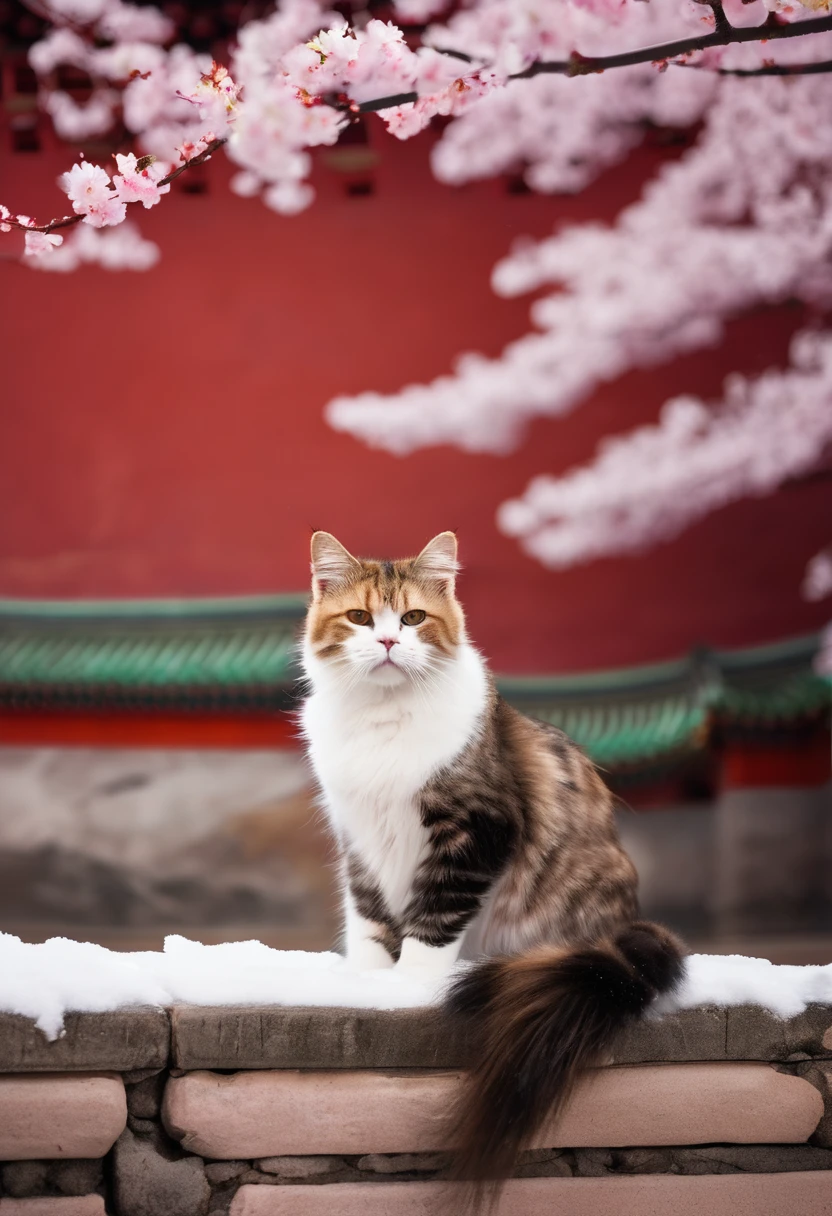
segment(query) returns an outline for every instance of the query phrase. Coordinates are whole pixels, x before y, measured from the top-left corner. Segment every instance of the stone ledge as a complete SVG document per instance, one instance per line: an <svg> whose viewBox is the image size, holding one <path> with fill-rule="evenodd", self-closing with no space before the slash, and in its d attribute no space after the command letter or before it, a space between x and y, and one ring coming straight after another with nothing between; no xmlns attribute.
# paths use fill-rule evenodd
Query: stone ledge
<svg viewBox="0 0 832 1216"><path fill-rule="evenodd" d="M142 1008L101 1013L70 1013L66 1016L64 1034L58 1039L50 1042L29 1017L0 1013L0 1072L114 1071L127 1072L142 1069L160 1069L168 1064L170 1052L170 1024L167 1012L161 1009Z"/></svg>
<svg viewBox="0 0 832 1216"><path fill-rule="evenodd" d="M126 1073L161 1069L169 1064L183 1070L218 1069L301 1069L463 1068L468 1064L469 1039L463 1028L434 1009L376 1010L271 1006L239 1007L205 1007L182 1005L168 1011L149 1008L67 1015L64 1035L54 1042L48 1041L30 1018L0 1013L0 1072L115 1071ZM623 1036L611 1062L622 1064L752 1060L778 1062L832 1059L832 1005L812 1005L798 1016L785 1020L757 1006L696 1008L639 1023Z"/></svg>
<svg viewBox="0 0 832 1216"><path fill-rule="evenodd" d="M319 1007L256 1006L252 1007L202 1007L182 1005L171 1009L172 1065L187 1070L210 1068L236 1069L313 1068L342 1069L383 1068L459 1068L465 1056L465 1034L434 1008L379 1010Z"/></svg>
<svg viewBox="0 0 832 1216"><path fill-rule="evenodd" d="M622 1038L614 1054L615 1063L677 1062L707 1060L752 1060L783 1062L809 1058L829 1058L832 1054L832 1006L814 1004L792 1018L784 1019L759 1006L700 1007L636 1023Z"/></svg>
<svg viewBox="0 0 832 1216"><path fill-rule="evenodd" d="M448 1111L452 1108L464 1074L456 1072L323 1072L278 1070L240 1072L229 1076L197 1071L168 1081L162 1112L166 1129L186 1151L217 1160L311 1155L410 1154L449 1148ZM599 1068L583 1077L559 1119L542 1128L531 1147L554 1148L651 1146L723 1143L781 1144L806 1142L825 1113L820 1093L807 1081L758 1062L718 1062Z"/></svg>
<svg viewBox="0 0 832 1216"><path fill-rule="evenodd" d="M436 1010L414 1009L393 1011L269 1006L247 1007L201 1007L182 1005L171 1010L173 1066L183 1069L299 1069L462 1068L468 1063L468 1035ZM775 1061L832 1057L832 1006L814 1005L792 1019L782 1019L762 1008L750 1006L696 1008L638 1024L622 1038L613 1060L620 1064L740 1060Z"/></svg>
<svg viewBox="0 0 832 1216"><path fill-rule="evenodd" d="M832 1209L832 1173L810 1172L805 1173L683 1177L652 1175L630 1178L567 1178L514 1180L508 1184L494 1216L591 1216L613 1211L617 1216L755 1216L828 1216ZM298 1186L272 1187L242 1185L231 1203L230 1216L359 1216L422 1216L429 1212L455 1210L447 1203L448 1187L436 1182L382 1183L381 1182L334 1184L314 1187Z"/></svg>

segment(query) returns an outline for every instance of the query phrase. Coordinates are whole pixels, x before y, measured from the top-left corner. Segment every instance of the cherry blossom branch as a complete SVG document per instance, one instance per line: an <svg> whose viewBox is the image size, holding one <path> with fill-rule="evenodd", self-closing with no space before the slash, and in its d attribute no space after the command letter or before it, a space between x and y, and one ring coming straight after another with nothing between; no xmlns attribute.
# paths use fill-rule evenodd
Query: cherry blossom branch
<svg viewBox="0 0 832 1216"><path fill-rule="evenodd" d="M588 57L574 51L567 60L536 61L524 70L509 76L509 80L526 79L542 74L560 74L571 76L602 72L608 69L646 63L661 63L709 49L734 44L805 36L832 30L832 16L812 19L794 23L782 23L769 19L759 26L745 27L734 27L724 13L721 3L716 2L709 5L714 11L716 25L712 33L610 55ZM436 47L437 52L472 63L473 57L456 50Z"/></svg>
<svg viewBox="0 0 832 1216"><path fill-rule="evenodd" d="M609 67L657 62L661 65L716 46L832 31L832 15L788 25L771 18L756 27L734 27L723 11L723 0L702 0L714 13L714 29L703 35L661 44L657 39L674 27L666 22L650 22L655 45L614 55L591 57L573 51L566 60L528 62L546 39L533 25L511 50L515 64L527 62L525 70L503 76L499 44L494 57L425 47L414 53L395 26L374 20L358 31L341 24L309 38L318 16L318 0L299 0L266 21L247 26L232 66L239 85L216 63L201 75L196 92L189 96L187 78L199 65L180 46L163 53L138 41L118 48L119 31L93 23L84 37L114 41L114 48L92 48L93 66L102 61L107 84L120 87L126 127L138 135L150 157L129 156L128 174L140 173L145 181L109 180L103 168L76 165L61 181L70 181L75 212L38 225L25 216L10 217L6 207L0 210L0 230L14 228L28 231L27 253L40 254L61 243L57 232L87 219L94 228L123 222L126 203L141 198L147 208L189 164L200 164L225 143L233 120L235 136L228 153L242 168L231 188L247 197L261 192L266 205L290 215L308 205L315 192L303 179L308 172L308 147L335 143L347 118L380 111L389 130L404 139L426 126L434 114L459 114L505 80L597 74ZM65 54L78 55L76 45L48 37L40 47L41 72ZM177 99L193 102L204 134L183 116ZM174 157L173 147L186 162L160 181L157 175ZM80 113L69 113L69 127L90 121ZM265 38L271 48L265 61L257 47ZM240 87L245 87L245 104L236 109ZM463 44L472 36L470 30L456 31ZM103 122L111 116L112 103L105 100ZM799 67L770 74L802 74ZM457 61L471 65L458 73ZM44 0L29 0L40 10ZM109 0L115 10L122 0ZM572 36L559 43L568 48Z"/></svg>
<svg viewBox="0 0 832 1216"><path fill-rule="evenodd" d="M227 143L228 137L212 139L202 152L184 162L159 181L160 186L168 185L187 170L207 161L215 151Z"/></svg>
<svg viewBox="0 0 832 1216"><path fill-rule="evenodd" d="M761 25L752 27L735 27L727 18L719 0L708 5L713 9L716 23L712 33L610 55L587 57L575 51L566 60L536 61L522 71L508 76L507 80L523 80L546 74L556 74L570 77L604 72L609 69L647 63L664 63L708 49L741 43L807 36L811 34L832 31L832 16L812 19L797 23L785 24L769 19ZM328 98L321 99L334 108L355 113L368 113L417 102L421 94L414 91L356 103ZM829 66L812 65L802 67L743 70L719 69L724 74L749 75L798 75L832 70ZM477 62L473 56L455 49L436 47L438 53L471 64Z"/></svg>
<svg viewBox="0 0 832 1216"><path fill-rule="evenodd" d="M421 94L414 92L407 92L358 103L327 97L320 99L326 104L337 110L358 114L376 112L397 107L418 101Z"/></svg>
<svg viewBox="0 0 832 1216"><path fill-rule="evenodd" d="M800 64L766 64L760 67L747 69L737 68L720 68L716 69L719 75L744 77L765 76L791 76L821 74L832 72L832 60ZM679 66L694 66L681 64Z"/></svg>
<svg viewBox="0 0 832 1216"><path fill-rule="evenodd" d="M42 225L21 223L17 218L10 216L2 218L4 225L26 232L37 232L48 234L57 230L71 227L81 222L86 218L84 212L52 220ZM218 138L211 141L203 151L185 162L156 183L159 188L167 186L187 170L208 160L213 153L227 142L227 138ZM156 161L154 156L140 158L137 164L141 170Z"/></svg>

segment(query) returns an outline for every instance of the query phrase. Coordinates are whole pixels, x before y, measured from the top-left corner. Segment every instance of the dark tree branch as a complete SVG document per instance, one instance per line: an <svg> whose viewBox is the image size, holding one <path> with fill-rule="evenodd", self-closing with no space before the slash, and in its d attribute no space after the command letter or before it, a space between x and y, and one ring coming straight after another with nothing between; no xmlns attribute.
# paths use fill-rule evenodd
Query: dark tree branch
<svg viewBox="0 0 832 1216"><path fill-rule="evenodd" d="M764 76L790 76L820 74L832 72L832 59L813 63L788 65L766 64L757 68L741 69L722 68L716 69L719 75L730 75L743 77Z"/></svg>
<svg viewBox="0 0 832 1216"><path fill-rule="evenodd" d="M735 44L806 36L832 30L832 15L791 24L772 25L767 22L756 27L736 27L725 21L723 27L719 25L709 34L613 55L594 57L586 57L575 54L567 61L546 61L534 63L523 72L517 74L511 79L523 79L543 73L556 73L568 75L588 74L614 68L649 62L664 62L712 48Z"/></svg>
<svg viewBox="0 0 832 1216"><path fill-rule="evenodd" d="M335 108L342 109L356 113L367 113L395 107L414 102L419 101L419 94L415 92L409 92L377 99L362 103L335 103Z"/></svg>
<svg viewBox="0 0 832 1216"><path fill-rule="evenodd" d="M663 63L712 48L735 44L803 36L832 30L832 16L788 24L766 22L756 27L735 27L727 20L720 0L714 0L710 5L714 12L716 25L712 33L673 42L607 56L589 57L573 52L568 60L535 62L523 71L510 76L511 80L528 79L541 74L560 74L570 76L598 73L613 68L646 63ZM410 92L359 103L352 103L327 99L327 104L346 111L365 113L391 108L418 101L419 93ZM789 75L810 74L830 69L813 65L779 69L717 69L724 74L749 75ZM434 48L440 53L468 63L475 62L470 55L453 49Z"/></svg>
<svg viewBox="0 0 832 1216"><path fill-rule="evenodd" d="M611 55L588 57L575 52L566 60L538 61L509 79L526 79L541 74L560 74L571 76L601 72L608 69L646 63L661 63L709 49L734 44L807 36L832 30L832 15L789 24L774 23L768 20L761 25L750 27L738 27L731 25L724 13L720 0L709 5L713 9L716 23L714 30L707 34ZM444 48L435 48L438 52L473 63L472 57L455 50ZM370 107L376 103L364 103Z"/></svg>
<svg viewBox="0 0 832 1216"><path fill-rule="evenodd" d="M706 2L713 11L715 20L715 32L720 34L729 36L733 28L724 11L723 4L723 0L706 0Z"/></svg>

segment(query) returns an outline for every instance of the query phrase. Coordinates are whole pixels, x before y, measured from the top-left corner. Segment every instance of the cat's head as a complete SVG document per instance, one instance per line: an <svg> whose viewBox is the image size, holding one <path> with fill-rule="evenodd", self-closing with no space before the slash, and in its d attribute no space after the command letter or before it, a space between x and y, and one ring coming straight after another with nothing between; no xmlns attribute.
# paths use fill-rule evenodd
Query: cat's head
<svg viewBox="0 0 832 1216"><path fill-rule="evenodd" d="M464 614L455 594L455 576L458 569L456 538L452 532L441 533L428 543L417 557L390 561L357 559L332 534L318 531L311 537L312 601L307 616L304 652L307 673L312 677L325 672L352 688L364 682L379 687L420 686L433 674L444 670L465 638Z"/></svg>

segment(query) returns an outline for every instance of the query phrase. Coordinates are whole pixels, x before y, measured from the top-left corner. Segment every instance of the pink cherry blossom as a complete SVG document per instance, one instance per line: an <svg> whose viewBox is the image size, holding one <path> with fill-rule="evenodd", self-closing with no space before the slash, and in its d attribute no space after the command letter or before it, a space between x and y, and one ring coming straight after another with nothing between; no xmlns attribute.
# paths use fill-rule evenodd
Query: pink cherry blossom
<svg viewBox="0 0 832 1216"><path fill-rule="evenodd" d="M79 24L89 24L99 19L107 8L108 0L48 0L48 8L57 15Z"/></svg>
<svg viewBox="0 0 832 1216"><path fill-rule="evenodd" d="M767 9L785 17L789 19L800 19L802 9L817 12L828 11L831 5L831 0L764 0Z"/></svg>
<svg viewBox="0 0 832 1216"><path fill-rule="evenodd" d="M119 0L42 0L54 26L29 52L45 107L59 136L76 141L107 133L118 120L136 137L136 152L118 156L114 180L98 165L77 164L59 180L83 222L67 236L26 232L30 264L59 273L92 263L109 269L148 269L160 251L124 222L128 202L153 208L167 191L164 162L188 164L219 139L236 167L231 189L289 217L312 204L310 148L334 144L362 106L394 99L373 118L399 139L411 138L439 115L449 118L431 152L435 176L453 184L520 170L530 189L551 193L579 192L641 142L647 127L689 128L696 136L611 223L565 226L548 239L519 241L493 269L492 289L504 297L536 292L529 332L495 359L463 353L450 375L394 393L335 399L326 409L330 425L395 453L447 442L469 451L506 452L520 442L530 419L576 410L596 387L625 373L718 343L728 319L757 306L796 298L820 312L832 306L832 128L817 117L832 112L832 75L742 79L715 71L818 63L832 59L832 34L716 47L685 57L685 66L647 63L571 79L557 74L512 80L537 61L586 59L710 32L716 25L710 4L688 0L477 0L394 0L393 17L409 23L436 22L421 33L360 15L353 29L322 0L283 0L272 14L241 27L228 69L182 43L167 47L174 26L158 7ZM831 440L828 403L832 388L832 335L804 335L794 343L790 368L726 382L724 400L714 405L684 395L667 403L657 424L608 441L587 466L557 478L544 473L499 510L500 527L547 565L560 566L669 539L694 519L742 494L767 493L796 471L808 469ZM738 26L761 26L773 10L781 21L800 23L832 8L832 0L723 0L728 21ZM65 63L88 71L95 85L83 104L55 87L53 72ZM827 557L818 554L805 583L813 595L826 576ZM0 231L31 222L0 207ZM140 153L159 158L140 169Z"/></svg>
<svg viewBox="0 0 832 1216"><path fill-rule="evenodd" d="M36 73L44 75L61 65L72 65L82 68L87 68L91 61L91 49L86 41L76 32L66 27L59 27L50 31L38 42L31 47L28 55L29 63Z"/></svg>
<svg viewBox="0 0 832 1216"><path fill-rule="evenodd" d="M125 203L111 186L110 178L103 168L85 161L74 165L72 169L59 178L59 184L71 200L74 212L84 216L84 223L99 228L120 223L124 220L126 212Z"/></svg>
<svg viewBox="0 0 832 1216"><path fill-rule="evenodd" d="M7 208L4 205L0 204L0 232L7 232L11 231L11 225L7 223L2 222L9 219L11 214Z"/></svg>
<svg viewBox="0 0 832 1216"><path fill-rule="evenodd" d="M51 253L54 248L61 245L63 241L63 236L54 233L26 232L25 237L25 255L36 257L46 254Z"/></svg>
<svg viewBox="0 0 832 1216"><path fill-rule="evenodd" d="M772 370L755 379L735 376L726 381L724 400L714 408L693 397L679 397L665 404L658 425L643 427L627 435L605 439L593 461L560 477L537 477L519 499L503 504L498 516L500 530L519 539L525 550L549 567L559 568L613 553L634 552L674 536L693 521L739 497L767 495L785 481L812 468L824 446L832 440L832 335L802 334L793 339L791 365L786 371ZM832 557L821 554L803 586L806 597L818 599L832 589Z"/></svg>
<svg viewBox="0 0 832 1216"><path fill-rule="evenodd" d="M832 546L814 555L807 566L802 587L802 594L805 599L811 601L818 601L832 594Z"/></svg>
<svg viewBox="0 0 832 1216"><path fill-rule="evenodd" d="M208 132L194 141L186 140L176 148L180 155L180 159L186 163L205 152L208 147L216 138L214 132Z"/></svg>
<svg viewBox="0 0 832 1216"><path fill-rule="evenodd" d="M264 191L263 200L269 208L283 215L294 215L306 209L314 199L314 190L308 183L286 181L270 186Z"/></svg>
<svg viewBox="0 0 832 1216"><path fill-rule="evenodd" d="M114 122L118 97L115 91L99 87L85 103L79 103L66 92L58 90L49 94L44 105L52 119L57 133L65 140L78 141L104 134L110 130Z"/></svg>
<svg viewBox="0 0 832 1216"><path fill-rule="evenodd" d="M224 99L226 108L230 110L235 105L239 92L239 87L233 80L229 74L228 69L214 61L210 72L205 74L200 82L206 89L217 93Z"/></svg>
<svg viewBox="0 0 832 1216"><path fill-rule="evenodd" d="M210 69L202 74L193 92L185 96L196 105L203 124L222 131L233 118L240 88L234 81L226 68L212 61Z"/></svg>
<svg viewBox="0 0 832 1216"><path fill-rule="evenodd" d="M109 200L89 213L82 222L96 228L102 228L120 224L124 221L126 213L126 207L123 201L119 198L118 194L114 192Z"/></svg>
<svg viewBox="0 0 832 1216"><path fill-rule="evenodd" d="M449 0L394 0L394 5L396 17L407 23L421 24L432 18L437 16L449 7Z"/></svg>
<svg viewBox="0 0 832 1216"><path fill-rule="evenodd" d="M69 273L85 265L95 265L109 271L128 271L141 272L151 269L160 259L160 250L156 244L143 238L134 224L128 221L114 228L96 229L81 224L69 235L62 246L47 258L40 259L32 263L37 269L54 273Z"/></svg>
<svg viewBox="0 0 832 1216"><path fill-rule="evenodd" d="M97 31L101 37L117 42L164 43L174 36L176 28L174 22L157 8L150 5L140 5L124 3L120 0L108 0L98 23Z"/></svg>
<svg viewBox="0 0 832 1216"><path fill-rule="evenodd" d="M647 366L719 341L725 320L757 303L772 303L796 296L817 303L832 299L832 227L827 220L832 204L832 129L805 117L822 111L832 95L828 77L806 76L792 79L709 78L715 90L705 111L706 123L696 144L647 186L643 198L624 211L612 227L591 224L563 229L543 242L524 242L495 268L492 284L499 295L516 295L549 287L555 290L532 305L533 331L508 347L498 360L471 354L459 358L455 373L426 386L410 386L393 395L368 393L331 402L326 411L331 425L399 454L432 443L453 443L467 450L506 452L519 443L527 421L537 415L555 416L577 408L593 389L634 367ZM617 142L619 115L611 109L606 122L594 112L600 138L611 125ZM586 181L604 164L600 155L581 168ZM643 94L644 112L651 113L652 89ZM570 185L573 167L567 164L563 170ZM679 72L681 82L693 73Z"/></svg>
<svg viewBox="0 0 832 1216"><path fill-rule="evenodd" d="M151 164L141 169L134 153L125 155L116 154L116 160L119 172L113 179L119 200L124 203L141 202L146 209L158 204L162 195L170 191L170 185L159 185L158 179L165 174L159 171L159 164Z"/></svg>
<svg viewBox="0 0 832 1216"><path fill-rule="evenodd" d="M87 214L93 209L109 202L112 196L110 177L103 168L88 161L74 164L71 170L63 174L59 179L59 183L73 204L74 211L78 214Z"/></svg>

